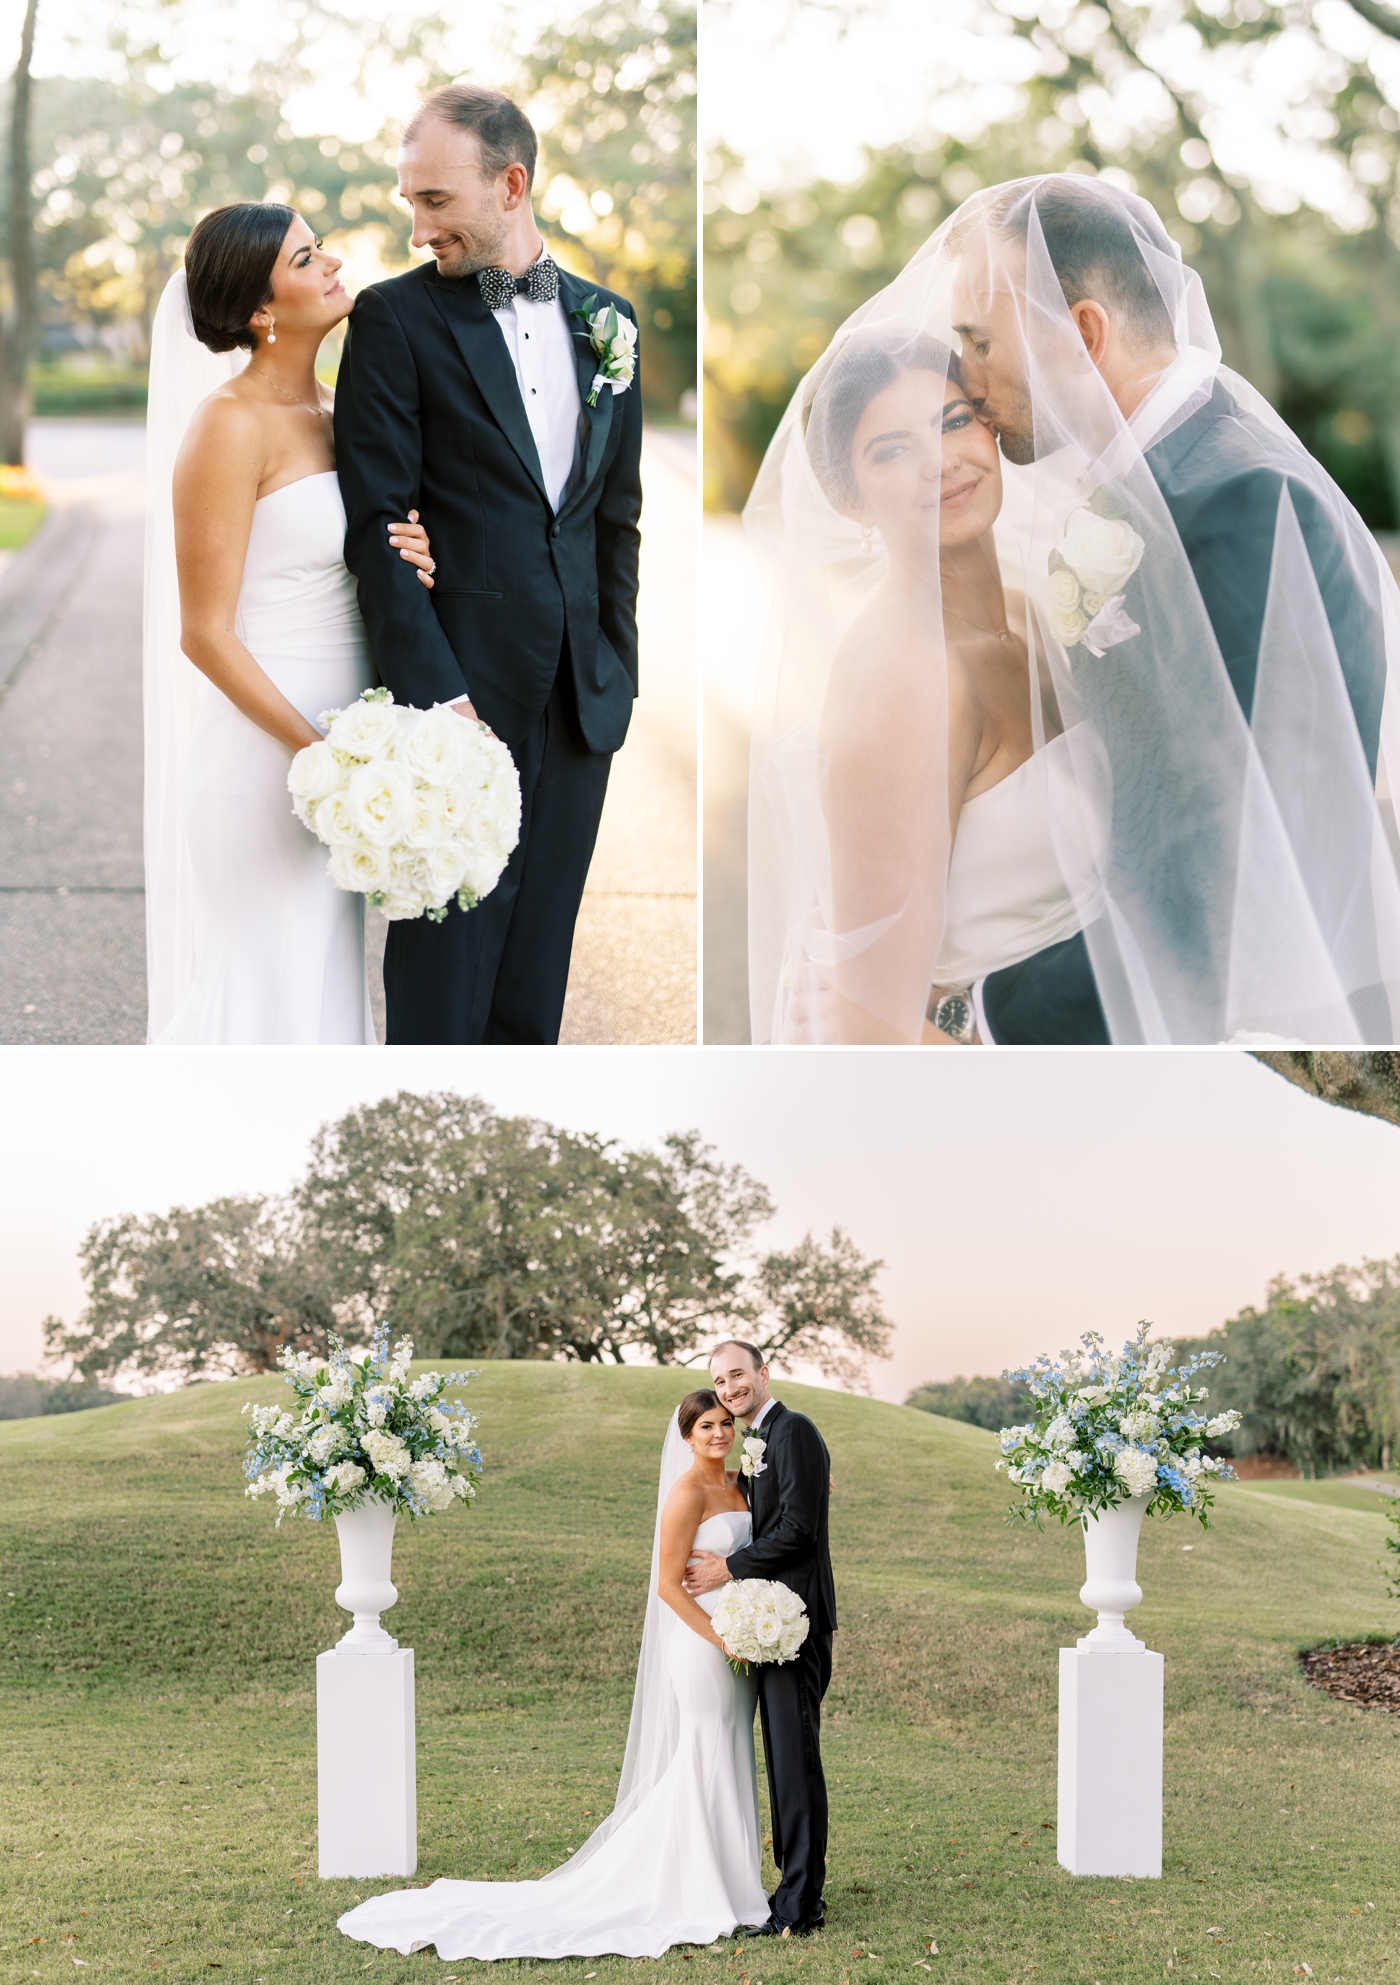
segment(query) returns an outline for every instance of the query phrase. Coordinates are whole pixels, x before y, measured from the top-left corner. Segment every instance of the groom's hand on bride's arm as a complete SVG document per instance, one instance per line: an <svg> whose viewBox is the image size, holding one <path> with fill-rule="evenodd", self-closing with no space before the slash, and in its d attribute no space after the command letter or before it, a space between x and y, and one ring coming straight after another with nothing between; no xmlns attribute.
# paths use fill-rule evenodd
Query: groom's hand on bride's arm
<svg viewBox="0 0 1400 1985"><path fill-rule="evenodd" d="M732 1579L726 1560L708 1551L701 1550L694 1553L687 1566L683 1583L687 1593L693 1598L716 1590Z"/></svg>

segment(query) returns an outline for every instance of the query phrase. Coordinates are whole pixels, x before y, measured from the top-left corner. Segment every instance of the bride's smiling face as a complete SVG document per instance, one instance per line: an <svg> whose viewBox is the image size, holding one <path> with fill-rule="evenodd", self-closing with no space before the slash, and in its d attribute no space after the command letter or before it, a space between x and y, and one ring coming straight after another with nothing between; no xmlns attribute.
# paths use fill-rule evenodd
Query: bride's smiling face
<svg viewBox="0 0 1400 1985"><path fill-rule="evenodd" d="M298 215L288 228L271 275L272 299L258 310L249 321L258 334L260 347L265 344L270 328L278 334L312 333L323 336L352 311L353 299L338 279L342 260L328 253L307 223Z"/></svg>
<svg viewBox="0 0 1400 1985"><path fill-rule="evenodd" d="M715 1407L705 1412L695 1423L686 1438L697 1458L721 1461L727 1456L733 1444L735 1425L734 1417L724 1407Z"/></svg>
<svg viewBox="0 0 1400 1985"><path fill-rule="evenodd" d="M852 442L851 463L857 521L878 530L894 560L924 564L942 552L978 540L992 527L1003 501L1000 463L994 435L978 419L964 388L953 378L922 368L903 372L865 407Z"/></svg>

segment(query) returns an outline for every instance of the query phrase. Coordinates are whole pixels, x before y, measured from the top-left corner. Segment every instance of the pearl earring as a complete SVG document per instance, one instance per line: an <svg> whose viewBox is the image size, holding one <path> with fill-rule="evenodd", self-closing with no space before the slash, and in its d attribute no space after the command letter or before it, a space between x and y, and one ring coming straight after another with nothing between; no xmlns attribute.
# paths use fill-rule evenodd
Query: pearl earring
<svg viewBox="0 0 1400 1985"><path fill-rule="evenodd" d="M867 525L862 527L862 548L865 553L871 553L873 545L873 527Z"/></svg>
<svg viewBox="0 0 1400 1985"><path fill-rule="evenodd" d="M269 319L269 329L267 341L269 345L275 344L276 340L274 324L275 320Z"/></svg>

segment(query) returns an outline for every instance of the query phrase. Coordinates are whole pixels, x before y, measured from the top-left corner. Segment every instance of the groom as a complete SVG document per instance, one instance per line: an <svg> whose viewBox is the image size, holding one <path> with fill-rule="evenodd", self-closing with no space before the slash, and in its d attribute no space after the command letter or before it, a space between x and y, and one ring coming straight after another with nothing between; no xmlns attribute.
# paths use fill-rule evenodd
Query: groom
<svg viewBox="0 0 1400 1985"><path fill-rule="evenodd" d="M624 743L636 691L641 405L637 378L605 383L584 306L612 306L635 326L630 304L557 268L545 250L530 204L537 145L532 124L509 98L483 87L452 84L427 99L406 130L399 156L399 192L412 208L414 247L429 247L434 261L361 292L348 329L334 409L337 463L347 516L346 552L378 677L399 703L481 719L507 744L521 777L521 837L496 888L475 910L391 924L384 961L389 1043L555 1043L558 1039L574 932L614 753ZM384 526L413 506L430 532L437 582L429 594L387 538Z"/></svg>
<svg viewBox="0 0 1400 1985"><path fill-rule="evenodd" d="M1374 781L1386 671L1380 595L1350 557L1338 521L1294 475L1280 439L1239 405L1217 378L1204 402L1173 426L1172 421L1203 382L1202 353L1178 351L1171 322L1130 221L1093 182L1055 175L1028 196L1020 191L964 249L962 290L956 309L963 385L1011 463L1030 464L1038 453L1025 346L1027 239L1032 201L1051 267L1090 360L1137 437L1186 556L1236 698L1250 721L1282 488L1291 498L1331 631L1362 749ZM985 978L981 1006L996 1043L1106 1045L1110 1038L1083 932ZM1384 1039L1390 1011L1364 990L1352 998L1364 1039ZM1159 225L1162 263L1175 261L1176 249Z"/></svg>
<svg viewBox="0 0 1400 1985"><path fill-rule="evenodd" d="M712 1351L708 1366L720 1402L766 1444L759 1469L742 1483L752 1511L752 1543L723 1559L707 1551L696 1551L687 1572L686 1589L693 1596L713 1591L731 1579L779 1579L807 1603L809 1634L794 1661L757 1667L761 1725L769 1784L773 1855L782 1876L760 1936L804 1935L822 1926L827 1833L827 1796L819 1749L821 1704L831 1677L835 1598L828 1543L829 1454L813 1422L771 1398L768 1369L753 1345L729 1341Z"/></svg>

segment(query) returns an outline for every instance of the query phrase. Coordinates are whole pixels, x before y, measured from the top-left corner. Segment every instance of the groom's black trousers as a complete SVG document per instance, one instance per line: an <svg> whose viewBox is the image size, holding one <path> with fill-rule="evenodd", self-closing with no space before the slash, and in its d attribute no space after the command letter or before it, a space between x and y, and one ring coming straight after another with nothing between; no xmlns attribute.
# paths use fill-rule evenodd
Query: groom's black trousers
<svg viewBox="0 0 1400 1985"><path fill-rule="evenodd" d="M567 645L546 708L522 741L510 748L520 776L522 800L521 837L494 891L469 913L452 906L441 925L422 918L391 923L384 952L388 1044L556 1044L562 1017L574 930L606 793L611 756L589 752L578 728Z"/></svg>
<svg viewBox="0 0 1400 1985"><path fill-rule="evenodd" d="M762 1665L758 1671L761 1726L769 1788L774 1860L781 1872L781 1881L771 1901L772 1914L784 1924L805 1925L820 1917L825 1871L828 1823L827 1794L819 1750L821 1706L832 1672L832 1634L810 1634L793 1662Z"/></svg>

